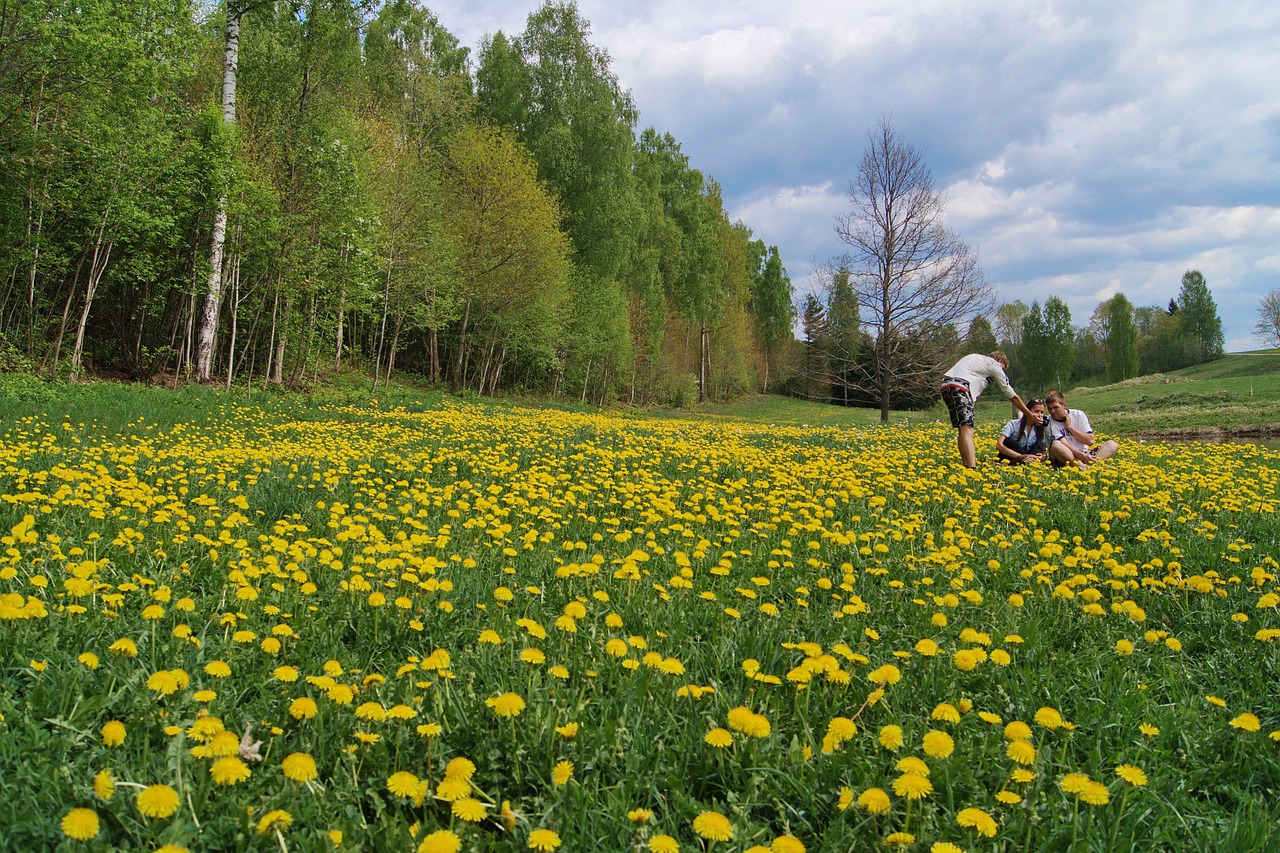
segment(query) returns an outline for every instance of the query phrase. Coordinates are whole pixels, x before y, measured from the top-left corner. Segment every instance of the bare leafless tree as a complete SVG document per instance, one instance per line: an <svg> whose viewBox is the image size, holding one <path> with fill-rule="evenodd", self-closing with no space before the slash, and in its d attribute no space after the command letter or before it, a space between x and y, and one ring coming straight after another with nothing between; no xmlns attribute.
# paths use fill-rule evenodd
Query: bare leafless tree
<svg viewBox="0 0 1280 853"><path fill-rule="evenodd" d="M935 381L954 354L958 336L954 326L992 308L992 295L975 254L943 221L945 202L919 152L902 138L887 117L871 133L857 173L847 190L851 210L837 218L836 234L852 248L847 260L863 323L875 342L853 381L879 400L882 421L887 421L895 390Z"/></svg>
<svg viewBox="0 0 1280 853"><path fill-rule="evenodd" d="M1268 346L1273 347L1280 347L1280 290L1272 290L1263 297L1259 305L1259 318L1254 330L1256 336Z"/></svg>

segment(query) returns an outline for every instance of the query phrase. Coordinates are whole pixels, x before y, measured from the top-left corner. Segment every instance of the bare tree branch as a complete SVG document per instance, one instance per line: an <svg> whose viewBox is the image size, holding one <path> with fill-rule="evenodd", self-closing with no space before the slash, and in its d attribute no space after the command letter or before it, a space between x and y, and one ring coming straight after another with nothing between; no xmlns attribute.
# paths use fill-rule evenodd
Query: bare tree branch
<svg viewBox="0 0 1280 853"><path fill-rule="evenodd" d="M919 151L902 139L888 120L883 118L870 136L858 170L847 191L851 209L837 218L836 233L852 250L844 261L852 272L850 280L861 311L861 321L875 339L868 359L861 359L847 381L879 399L882 421L887 421L895 390L934 375L954 354L956 325L992 308L992 296L975 253L943 224L945 198L936 188Z"/></svg>

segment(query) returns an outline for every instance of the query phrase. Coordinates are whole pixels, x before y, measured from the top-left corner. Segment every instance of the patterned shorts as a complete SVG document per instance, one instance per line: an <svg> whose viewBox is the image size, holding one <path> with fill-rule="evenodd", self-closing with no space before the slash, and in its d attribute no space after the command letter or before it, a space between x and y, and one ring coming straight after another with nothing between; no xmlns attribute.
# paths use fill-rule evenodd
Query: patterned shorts
<svg viewBox="0 0 1280 853"><path fill-rule="evenodd" d="M975 427L975 421L974 402L969 391L967 381L944 377L944 383L940 392L943 401L948 409L952 426L958 429L962 426Z"/></svg>

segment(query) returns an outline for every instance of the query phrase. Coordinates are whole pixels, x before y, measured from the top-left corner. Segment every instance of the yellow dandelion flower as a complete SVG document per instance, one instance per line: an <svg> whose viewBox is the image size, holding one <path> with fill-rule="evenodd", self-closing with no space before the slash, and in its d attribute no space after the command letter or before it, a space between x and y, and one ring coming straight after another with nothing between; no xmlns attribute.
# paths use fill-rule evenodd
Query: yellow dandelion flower
<svg viewBox="0 0 1280 853"><path fill-rule="evenodd" d="M887 793L882 788L874 787L862 792L857 799L858 806L871 814L880 814L889 810L891 806L891 801Z"/></svg>
<svg viewBox="0 0 1280 853"><path fill-rule="evenodd" d="M1148 781L1147 775L1140 767L1130 764L1120 764L1115 769L1116 775L1133 786L1145 786Z"/></svg>
<svg viewBox="0 0 1280 853"><path fill-rule="evenodd" d="M1022 797L1014 792L1006 790L1001 790L995 794L995 799L1002 804L1011 805L1022 802Z"/></svg>
<svg viewBox="0 0 1280 853"><path fill-rule="evenodd" d="M1030 741L1033 737L1032 731L1028 725L1024 722L1015 720L1007 724L1004 729L1004 736L1009 740L1018 741L1016 740Z"/></svg>
<svg viewBox="0 0 1280 853"><path fill-rule="evenodd" d="M909 832L900 831L894 832L887 836L882 843L885 846L908 846L915 843L915 836Z"/></svg>
<svg viewBox="0 0 1280 853"><path fill-rule="evenodd" d="M953 723L958 723L960 720L960 713L952 704L943 702L937 705L930 714L932 718L939 721Z"/></svg>
<svg viewBox="0 0 1280 853"><path fill-rule="evenodd" d="M1148 737L1157 737L1160 733L1160 728L1145 722L1139 725L1139 731L1144 735Z"/></svg>
<svg viewBox="0 0 1280 853"><path fill-rule="evenodd" d="M727 841L732 839L734 833L732 824L726 816L718 812L712 811L704 811L693 820L692 827L695 833L705 839L713 841Z"/></svg>
<svg viewBox="0 0 1280 853"><path fill-rule="evenodd" d="M458 853L461 849L461 841L460 837L448 829L436 831L425 836L417 848L417 853Z"/></svg>
<svg viewBox="0 0 1280 853"><path fill-rule="evenodd" d="M933 787L929 779L925 776L915 773L904 773L894 780L893 785L894 793L900 797L904 797L910 800L922 799L932 793Z"/></svg>
<svg viewBox="0 0 1280 853"><path fill-rule="evenodd" d="M1085 774L1075 772L1066 774L1058 784L1064 793L1079 795L1092 780Z"/></svg>
<svg viewBox="0 0 1280 853"><path fill-rule="evenodd" d="M1025 765L1029 765L1034 763L1036 755L1036 750L1030 741L1020 740L1013 740L1008 743L1006 750L1006 755L1015 762Z"/></svg>
<svg viewBox="0 0 1280 853"><path fill-rule="evenodd" d="M314 759L310 754L294 752L285 757L281 763L282 771L286 777L296 782L304 783L317 779L318 773Z"/></svg>
<svg viewBox="0 0 1280 853"><path fill-rule="evenodd" d="M878 739L881 746L885 749L891 751L895 751L901 747L904 741L904 736L903 731L899 725L889 724L880 728L878 735Z"/></svg>
<svg viewBox="0 0 1280 853"><path fill-rule="evenodd" d="M561 726L557 726L555 730L559 734L567 739L572 739L578 734L580 727L579 722L571 722Z"/></svg>
<svg viewBox="0 0 1280 853"><path fill-rule="evenodd" d="M959 811L956 816L956 821L959 826L973 829L980 835L987 837L994 837L997 832L998 826L995 820L987 812L977 808L966 808Z"/></svg>
<svg viewBox="0 0 1280 853"><path fill-rule="evenodd" d="M847 809L853 804L855 800L852 789L847 786L843 786L840 791L837 803L837 808L842 811Z"/></svg>
<svg viewBox="0 0 1280 853"><path fill-rule="evenodd" d="M646 848L653 853L677 853L680 849L679 843L674 837L664 834L660 834L652 837L647 841Z"/></svg>
<svg viewBox="0 0 1280 853"><path fill-rule="evenodd" d="M726 729L720 727L716 727L709 731L704 737L704 742L713 747L720 748L725 748L733 744L733 739L732 734Z"/></svg>
<svg viewBox="0 0 1280 853"><path fill-rule="evenodd" d="M386 783L387 790L394 795L406 799L416 799L419 795L421 780L414 774L407 771L398 771L389 776Z"/></svg>
<svg viewBox="0 0 1280 853"><path fill-rule="evenodd" d="M177 811L180 803L177 791L168 785L160 784L150 786L139 792L136 799L136 806L138 810L144 817L162 819L170 816Z"/></svg>
<svg viewBox="0 0 1280 853"><path fill-rule="evenodd" d="M101 800L105 802L110 801L114 795L115 787L115 783L114 778L110 769L102 769L95 777L93 784L94 794Z"/></svg>
<svg viewBox="0 0 1280 853"><path fill-rule="evenodd" d="M306 719L312 719L318 714L318 708L316 702L309 697L304 696L296 698L292 701L289 707L289 714L294 718L299 720Z"/></svg>
<svg viewBox="0 0 1280 853"><path fill-rule="evenodd" d="M470 795L473 788L468 780L456 777L445 777L437 786L435 796L447 802L451 802Z"/></svg>
<svg viewBox="0 0 1280 853"><path fill-rule="evenodd" d="M806 848L802 842L793 836L787 835L776 837L769 848L772 853L805 853Z"/></svg>
<svg viewBox="0 0 1280 853"><path fill-rule="evenodd" d="M1259 719L1256 715L1246 712L1239 715L1230 721L1230 726L1237 729L1248 732L1260 732L1261 724Z"/></svg>
<svg viewBox="0 0 1280 853"><path fill-rule="evenodd" d="M520 696L514 693L509 692L486 700L486 704L492 709L497 716L508 718L517 716L525 709L525 702Z"/></svg>
<svg viewBox="0 0 1280 853"><path fill-rule="evenodd" d="M930 758L941 759L948 758L954 751L954 740L948 733L937 730L931 730L924 735L923 742L923 750Z"/></svg>
<svg viewBox="0 0 1280 853"><path fill-rule="evenodd" d="M1033 719L1036 724L1049 729L1054 729L1063 727L1064 721L1060 713L1055 709L1048 707L1042 707L1036 711Z"/></svg>
<svg viewBox="0 0 1280 853"><path fill-rule="evenodd" d="M96 837L99 831L99 817L93 810L85 808L74 808L61 818L61 829L64 835L75 840L86 841Z"/></svg>
<svg viewBox="0 0 1280 853"><path fill-rule="evenodd" d="M204 672L212 677L219 678L229 677L232 673L230 666L225 661L219 660L214 660L206 664L204 668Z"/></svg>
<svg viewBox="0 0 1280 853"><path fill-rule="evenodd" d="M553 831L541 828L535 830L530 833L527 844L528 848L545 853L557 849L562 843L559 835Z"/></svg>
<svg viewBox="0 0 1280 853"><path fill-rule="evenodd" d="M472 797L463 797L451 802L451 813L456 817L465 821L479 823L487 817L487 807L480 801Z"/></svg>
<svg viewBox="0 0 1280 853"><path fill-rule="evenodd" d="M266 812L257 824L257 834L264 835L274 830L278 830L286 828L292 824L293 819L291 814L284 810L277 809Z"/></svg>
<svg viewBox="0 0 1280 853"><path fill-rule="evenodd" d="M250 769L246 763L237 756L229 756L218 759L210 768L210 774L217 785L232 786L249 778L251 774Z"/></svg>
<svg viewBox="0 0 1280 853"><path fill-rule="evenodd" d="M552 780L554 785L559 786L565 785L572 779L574 771L574 766L571 761L563 760L555 765L552 772Z"/></svg>
<svg viewBox="0 0 1280 853"><path fill-rule="evenodd" d="M444 775L446 778L470 781L473 777L476 770L476 765L470 760L462 756L458 756L450 760L445 768Z"/></svg>
<svg viewBox="0 0 1280 853"><path fill-rule="evenodd" d="M1108 788L1100 782L1090 780L1079 794L1080 799L1089 805L1094 806L1104 805L1108 803L1110 798Z"/></svg>
<svg viewBox="0 0 1280 853"><path fill-rule="evenodd" d="M896 769L903 773L913 773L927 777L930 776L930 770L926 762L922 759L916 756L907 756L897 761L895 765Z"/></svg>
<svg viewBox="0 0 1280 853"><path fill-rule="evenodd" d="M101 735L104 745L109 747L119 745L123 743L127 734L126 728L122 722L114 720L105 723L101 730Z"/></svg>

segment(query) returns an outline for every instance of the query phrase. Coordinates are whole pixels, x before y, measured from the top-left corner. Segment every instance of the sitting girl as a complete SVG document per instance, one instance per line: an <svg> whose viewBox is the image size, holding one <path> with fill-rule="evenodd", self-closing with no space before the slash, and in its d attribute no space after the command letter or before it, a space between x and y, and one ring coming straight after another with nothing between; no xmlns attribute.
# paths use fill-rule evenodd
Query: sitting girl
<svg viewBox="0 0 1280 853"><path fill-rule="evenodd" d="M998 460L1012 464L1019 464L1045 460L1049 438L1043 425L1035 426L1027 415L1006 422L997 441ZM1028 403L1028 408L1031 412L1042 415L1045 410L1044 399L1032 398Z"/></svg>

